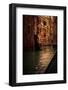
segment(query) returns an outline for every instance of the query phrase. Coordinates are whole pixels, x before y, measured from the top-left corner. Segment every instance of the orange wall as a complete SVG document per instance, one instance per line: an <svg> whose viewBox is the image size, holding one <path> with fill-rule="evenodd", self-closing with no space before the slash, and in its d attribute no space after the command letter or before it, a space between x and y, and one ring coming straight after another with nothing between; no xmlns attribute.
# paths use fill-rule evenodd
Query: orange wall
<svg viewBox="0 0 68 90"><path fill-rule="evenodd" d="M24 48L33 48L34 46L34 42L35 44L34 39L34 35L35 33L38 37L38 43L42 45L56 45L57 43L57 17L55 16L37 16L23 15L23 33L24 31L23 35L24 39L23 38L24 44Z"/></svg>

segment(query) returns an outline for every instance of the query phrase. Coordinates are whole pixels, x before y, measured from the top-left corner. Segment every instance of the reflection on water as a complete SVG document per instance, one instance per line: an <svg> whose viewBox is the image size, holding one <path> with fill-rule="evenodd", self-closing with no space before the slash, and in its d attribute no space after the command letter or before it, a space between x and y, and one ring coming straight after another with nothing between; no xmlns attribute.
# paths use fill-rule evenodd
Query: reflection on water
<svg viewBox="0 0 68 90"><path fill-rule="evenodd" d="M56 51L52 48L54 47L46 47L46 48L39 52L39 61L36 67L35 66L36 70L36 73L44 73L52 59Z"/></svg>
<svg viewBox="0 0 68 90"><path fill-rule="evenodd" d="M23 65L23 74L39 74L40 73L41 74L45 72L49 64L54 56L56 52L56 48L53 48L53 46L46 46L45 48L39 51L29 52L24 52L24 56Z"/></svg>

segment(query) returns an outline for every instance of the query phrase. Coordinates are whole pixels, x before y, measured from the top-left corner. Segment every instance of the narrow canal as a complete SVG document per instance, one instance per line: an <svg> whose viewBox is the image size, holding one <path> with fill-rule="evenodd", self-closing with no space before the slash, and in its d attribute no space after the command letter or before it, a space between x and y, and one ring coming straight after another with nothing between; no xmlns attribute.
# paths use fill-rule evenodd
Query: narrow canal
<svg viewBox="0 0 68 90"><path fill-rule="evenodd" d="M36 51L32 51L24 52L23 57L23 73L24 75L31 74L44 74L50 63L56 52L56 48L55 48L52 46L47 46L41 50Z"/></svg>

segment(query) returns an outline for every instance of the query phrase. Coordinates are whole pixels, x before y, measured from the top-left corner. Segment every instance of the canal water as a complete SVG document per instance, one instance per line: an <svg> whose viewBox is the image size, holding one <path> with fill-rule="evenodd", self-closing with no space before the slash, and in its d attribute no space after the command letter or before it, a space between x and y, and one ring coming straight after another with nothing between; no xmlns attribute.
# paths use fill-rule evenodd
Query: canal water
<svg viewBox="0 0 68 90"><path fill-rule="evenodd" d="M44 74L51 61L54 56L56 52L56 48L55 48L52 46L46 46L46 47L40 50L36 51L24 51L23 58L23 73L24 75L31 74Z"/></svg>

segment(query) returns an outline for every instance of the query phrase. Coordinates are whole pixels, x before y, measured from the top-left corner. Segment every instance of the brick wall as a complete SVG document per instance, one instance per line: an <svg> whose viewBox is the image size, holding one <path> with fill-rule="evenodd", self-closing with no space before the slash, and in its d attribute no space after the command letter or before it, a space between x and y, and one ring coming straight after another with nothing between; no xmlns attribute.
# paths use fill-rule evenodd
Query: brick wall
<svg viewBox="0 0 68 90"><path fill-rule="evenodd" d="M35 44L34 37L35 34L37 37L37 41L40 46L43 45L43 46L48 45L56 45L57 43L57 17L55 16L37 16L23 15L23 35L24 39L23 40L24 44L24 48L28 49L27 48L31 49L29 48L33 49Z"/></svg>

